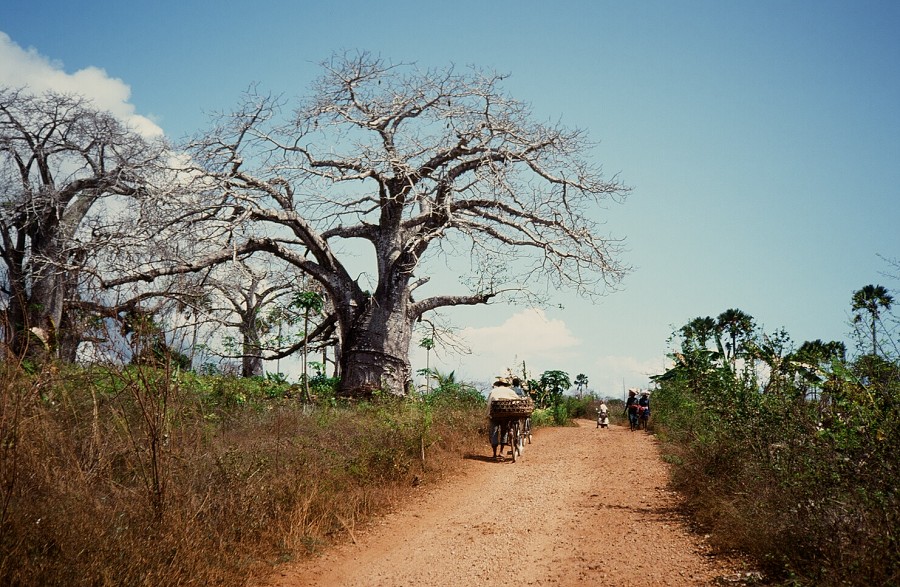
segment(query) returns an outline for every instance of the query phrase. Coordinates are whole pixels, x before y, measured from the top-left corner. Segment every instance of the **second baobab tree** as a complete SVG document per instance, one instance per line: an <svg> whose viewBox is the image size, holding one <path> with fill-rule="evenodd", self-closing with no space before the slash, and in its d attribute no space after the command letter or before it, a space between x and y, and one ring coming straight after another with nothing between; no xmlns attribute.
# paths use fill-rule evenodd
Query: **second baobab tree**
<svg viewBox="0 0 900 587"><path fill-rule="evenodd" d="M233 219L251 239L233 245L234 250L268 252L289 262L321 284L335 311L341 345L339 394L364 396L378 389L404 394L411 376L409 354L414 322L427 312L450 306L483 304L505 292L522 291L525 283L539 293L569 287L589 296L605 292L626 271L617 259L619 242L599 232L601 200L623 197L628 190L617 181L604 179L599 166L590 160L592 146L583 131L537 122L526 105L505 95L500 86L504 76L473 69L421 70L412 65L393 65L367 54L340 55L327 62L311 96L299 102L288 116L283 116L281 100L251 91L236 112L220 119L215 129L194 144L193 155L214 183L203 218ZM471 289L467 294L415 296L433 271L446 267L446 256L463 255L472 259ZM372 252L370 284L361 284L345 262L359 263L359 251ZM357 255L342 257L344 250L355 250Z"/></svg>

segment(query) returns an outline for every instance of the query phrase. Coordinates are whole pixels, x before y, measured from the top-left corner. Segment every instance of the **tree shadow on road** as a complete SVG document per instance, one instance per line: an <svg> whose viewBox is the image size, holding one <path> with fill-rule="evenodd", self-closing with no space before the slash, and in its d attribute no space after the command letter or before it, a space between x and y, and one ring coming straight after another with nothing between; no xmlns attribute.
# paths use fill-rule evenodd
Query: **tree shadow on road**
<svg viewBox="0 0 900 587"><path fill-rule="evenodd" d="M507 457L494 457L490 455L484 455L478 454L471 453L463 455L463 459L467 460L471 460L483 462L512 462L511 458Z"/></svg>

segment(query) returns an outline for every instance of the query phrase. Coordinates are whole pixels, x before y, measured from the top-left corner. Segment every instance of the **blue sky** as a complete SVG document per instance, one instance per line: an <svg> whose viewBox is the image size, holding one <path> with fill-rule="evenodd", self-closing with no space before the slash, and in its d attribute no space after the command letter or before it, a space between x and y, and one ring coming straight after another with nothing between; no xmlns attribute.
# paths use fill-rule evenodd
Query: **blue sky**
<svg viewBox="0 0 900 587"><path fill-rule="evenodd" d="M366 50L395 61L414 61L423 66L476 65L511 74L505 90L533 106L536 117L586 129L599 144L594 153L608 175L616 174L634 190L626 202L600 211L611 234L628 239L624 261L635 268L618 290L594 306L563 293L555 306L538 312L503 305L455 310L448 315L473 352L463 356L442 352L431 364L471 381L484 381L524 361L534 375L551 368L588 375L592 390L617 396L623 387L647 387L649 375L665 368L668 334L690 319L740 307L768 332L784 327L798 345L808 339L846 340L852 291L872 282L898 289L882 256L900 258L900 34L900 2L636 1L359 2L231 1L82 2L49 0L39 3L14 3L0 18L0 84L63 86L93 95L122 116L145 116L175 140L204 129L210 112L230 109L252 82L275 94L303 95L320 72L317 64L338 50ZM424 367L424 358L416 351L413 367Z"/></svg>

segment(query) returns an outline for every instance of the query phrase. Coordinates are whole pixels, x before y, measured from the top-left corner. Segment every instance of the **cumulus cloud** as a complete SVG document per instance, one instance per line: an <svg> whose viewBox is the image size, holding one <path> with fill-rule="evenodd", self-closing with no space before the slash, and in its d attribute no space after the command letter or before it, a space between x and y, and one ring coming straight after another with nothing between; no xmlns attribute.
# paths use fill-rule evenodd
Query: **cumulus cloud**
<svg viewBox="0 0 900 587"><path fill-rule="evenodd" d="M15 43L7 34L0 32L0 86L12 88L26 88L32 92L37 93L48 91L77 94L91 100L97 108L107 110L141 134L148 138L161 136L164 131L149 118L136 113L134 105L129 102L131 91L130 87L120 79L110 77L104 70L96 67L89 67L67 74L62 63L41 55L34 48L24 49Z"/></svg>
<svg viewBox="0 0 900 587"><path fill-rule="evenodd" d="M530 356L538 352L549 356L558 356L578 346L580 342L572 333L563 320L548 318L542 309L529 309L514 314L498 326L464 328L460 333L472 349L473 354L486 355L498 355L515 353L526 356Z"/></svg>
<svg viewBox="0 0 900 587"><path fill-rule="evenodd" d="M575 335L565 320L549 318L543 310L530 309L515 313L499 324L480 327L466 327L458 335L472 351L466 355L451 355L433 350L428 363L443 373L454 371L459 379L484 387L489 386L495 376L505 373L506 369L520 369L524 360L530 375L536 377L546 370L561 370L567 372L573 380L580 372L588 376L588 390L606 397L620 397L623 390L634 387L645 388L650 386L649 376L664 372L669 367L667 359L642 360L632 356L601 355ZM414 347L410 351L414 370L425 366L426 357L423 349ZM424 381L420 376L416 382L424 385Z"/></svg>
<svg viewBox="0 0 900 587"><path fill-rule="evenodd" d="M524 361L530 373L536 376L548 369L566 369L566 365L573 363L583 345L563 320L549 318L542 309L527 309L515 313L498 325L478 327L466 327L457 333L459 340L472 351L464 356L435 353L431 355L430 366L444 372L454 371L460 378L474 383L489 384L495 376L505 373L507 369L519 369ZM411 348L411 359L415 370L425 365L425 352L419 348Z"/></svg>

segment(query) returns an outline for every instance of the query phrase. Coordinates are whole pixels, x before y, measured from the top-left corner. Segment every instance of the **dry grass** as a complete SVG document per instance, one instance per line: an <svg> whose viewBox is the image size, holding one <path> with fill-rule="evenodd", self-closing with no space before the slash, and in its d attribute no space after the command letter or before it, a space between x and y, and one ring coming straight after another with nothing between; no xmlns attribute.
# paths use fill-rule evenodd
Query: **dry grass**
<svg viewBox="0 0 900 587"><path fill-rule="evenodd" d="M331 541L351 535L358 524L387 507L416 482L439 474L452 458L469 449L480 423L481 410L410 402L303 410L297 403L280 401L223 410L195 389L189 389L171 373L150 370L47 373L32 378L5 365L0 410L2 516L0 522L0 584L21 586L84 585L241 585L268 572L273 564L313 552Z"/></svg>

